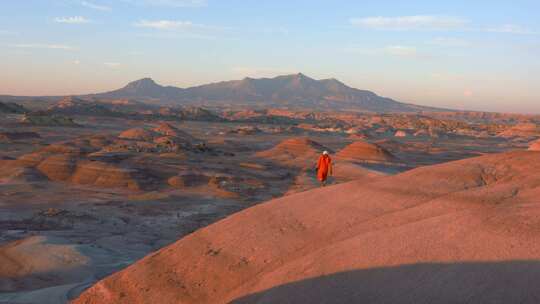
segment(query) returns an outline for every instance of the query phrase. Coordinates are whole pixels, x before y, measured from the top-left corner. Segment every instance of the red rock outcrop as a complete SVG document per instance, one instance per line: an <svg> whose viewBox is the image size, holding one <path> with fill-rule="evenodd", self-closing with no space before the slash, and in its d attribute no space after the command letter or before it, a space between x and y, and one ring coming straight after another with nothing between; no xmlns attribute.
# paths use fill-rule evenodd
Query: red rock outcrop
<svg viewBox="0 0 540 304"><path fill-rule="evenodd" d="M134 140L141 141L152 141L156 135L156 132L148 130L141 128L132 128L134 129L129 129L122 132L118 135L119 138L124 139Z"/></svg>
<svg viewBox="0 0 540 304"><path fill-rule="evenodd" d="M61 154L56 154L48 157L37 166L37 169L51 180L56 181L69 181L76 167L77 163L77 157L71 155Z"/></svg>
<svg viewBox="0 0 540 304"><path fill-rule="evenodd" d="M97 186L111 188L127 188L133 190L140 190L142 186L141 176L138 176L138 171L130 168L121 167L110 163L95 161L80 161L70 181L76 184L92 185Z"/></svg>

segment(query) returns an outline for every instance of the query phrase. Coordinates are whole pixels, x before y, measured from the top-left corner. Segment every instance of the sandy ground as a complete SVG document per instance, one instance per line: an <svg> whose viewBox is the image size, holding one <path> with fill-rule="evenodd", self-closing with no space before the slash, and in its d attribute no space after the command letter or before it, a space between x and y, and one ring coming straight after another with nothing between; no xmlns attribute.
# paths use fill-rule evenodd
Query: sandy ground
<svg viewBox="0 0 540 304"><path fill-rule="evenodd" d="M40 138L0 142L0 188L0 303L65 303L99 280L126 267L185 236L237 212L268 200L307 191L320 187L314 176L315 154L299 154L295 162L285 162L269 157L260 157L257 153L270 150L283 141L292 138L308 138L334 151L339 151L354 141L348 134L302 130L273 132L274 125L256 125L264 132L247 135L226 132L247 124L195 122L171 122L174 126L205 142L210 152L181 151L177 153L132 152L126 164L150 172L152 188L133 189L74 183L71 177L67 180L52 180L33 168L13 169L11 161L44 149L50 149L51 144L76 141L94 135L116 136L127 129L136 127L155 128L160 122L146 122L94 117L77 117L78 128L22 126L16 123L18 116L1 117L0 131L37 132ZM330 180L331 186L355 180L358 185L368 185L386 177L418 167L523 147L524 143L488 137L475 139L466 137L442 139L435 142L417 138L397 139L382 135L369 141L377 142L399 160L394 163L382 163L335 159L335 174ZM172 186L168 180L179 172L195 172L203 177L204 182L190 182L191 175ZM54 163L51 171L59 172Z"/></svg>

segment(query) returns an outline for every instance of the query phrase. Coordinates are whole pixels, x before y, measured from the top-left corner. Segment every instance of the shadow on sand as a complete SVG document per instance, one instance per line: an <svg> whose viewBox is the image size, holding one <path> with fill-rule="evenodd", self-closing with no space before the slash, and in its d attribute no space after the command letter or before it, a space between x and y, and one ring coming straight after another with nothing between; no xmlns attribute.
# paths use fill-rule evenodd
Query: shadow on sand
<svg viewBox="0 0 540 304"><path fill-rule="evenodd" d="M540 303L540 261L508 261L508 262L416 264L392 267L367 269L340 273L294 282L276 287L240 298L230 302L235 304L264 303L379 303L419 304L423 303L444 304L467 303L476 304L487 303L491 304L496 303Z"/></svg>

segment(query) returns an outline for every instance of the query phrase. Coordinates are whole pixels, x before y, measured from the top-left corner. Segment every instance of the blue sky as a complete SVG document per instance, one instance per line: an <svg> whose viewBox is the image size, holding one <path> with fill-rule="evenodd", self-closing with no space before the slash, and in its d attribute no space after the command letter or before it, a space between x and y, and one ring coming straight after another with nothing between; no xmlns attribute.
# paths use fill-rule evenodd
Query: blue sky
<svg viewBox="0 0 540 304"><path fill-rule="evenodd" d="M23 1L2 1L0 14L0 94L39 95L87 93L114 89L138 78L151 77L161 84L185 87L215 81L301 72L315 78L337 78L354 87L371 90L381 95L407 102L464 109L540 113L540 2L534 1L344 1L317 0L313 1L121 0L27 0Z"/></svg>

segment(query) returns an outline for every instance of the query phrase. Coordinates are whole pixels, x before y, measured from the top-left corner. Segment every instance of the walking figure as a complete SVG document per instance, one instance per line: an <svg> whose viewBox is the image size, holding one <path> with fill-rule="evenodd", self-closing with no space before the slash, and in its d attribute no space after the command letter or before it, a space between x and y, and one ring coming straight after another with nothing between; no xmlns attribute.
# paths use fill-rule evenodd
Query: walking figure
<svg viewBox="0 0 540 304"><path fill-rule="evenodd" d="M333 172L332 163L331 159L328 153L328 151L324 151L320 157L319 158L317 165L317 177L321 184L321 186L325 186L326 184L327 179L329 175L332 176Z"/></svg>

